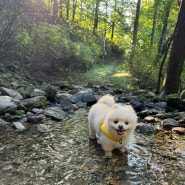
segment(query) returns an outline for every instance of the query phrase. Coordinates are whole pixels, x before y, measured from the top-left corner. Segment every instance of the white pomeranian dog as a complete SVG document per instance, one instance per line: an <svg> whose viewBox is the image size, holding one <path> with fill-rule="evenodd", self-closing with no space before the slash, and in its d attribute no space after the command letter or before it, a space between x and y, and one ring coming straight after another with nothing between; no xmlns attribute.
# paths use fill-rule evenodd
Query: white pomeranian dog
<svg viewBox="0 0 185 185"><path fill-rule="evenodd" d="M112 152L114 149L118 149L122 152L126 151L125 150L125 147L129 140L131 135L133 132L136 126L137 120L137 116L133 108L129 105L127 105L123 106L115 103L115 100L113 96L107 94L101 98L100 99L97 103L92 106L89 112L88 116L89 126L89 130L90 138L93 139L97 139L98 143L101 144L102 147L105 152L105 157L107 158L111 158L112 156Z"/></svg>

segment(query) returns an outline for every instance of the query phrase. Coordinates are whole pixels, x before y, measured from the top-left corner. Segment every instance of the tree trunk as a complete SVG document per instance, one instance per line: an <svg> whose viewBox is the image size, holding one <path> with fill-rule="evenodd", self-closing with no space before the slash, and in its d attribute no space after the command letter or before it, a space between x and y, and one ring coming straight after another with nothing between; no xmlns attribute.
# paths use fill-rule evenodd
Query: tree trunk
<svg viewBox="0 0 185 185"><path fill-rule="evenodd" d="M153 21L153 23L152 30L150 44L152 46L154 42L155 31L156 27L157 18L157 14L158 2L160 1L156 0L155 0L154 5Z"/></svg>
<svg viewBox="0 0 185 185"><path fill-rule="evenodd" d="M72 17L72 21L76 20L75 19L76 10L77 4L77 0L73 0L73 4Z"/></svg>
<svg viewBox="0 0 185 185"><path fill-rule="evenodd" d="M141 4L141 0L138 0L137 3L136 11L136 15L134 23L134 27L133 38L133 46L135 46L137 41L137 36L139 24L140 9Z"/></svg>
<svg viewBox="0 0 185 185"><path fill-rule="evenodd" d="M53 23L56 24L58 11L58 4L57 0L54 0L53 5Z"/></svg>
<svg viewBox="0 0 185 185"><path fill-rule="evenodd" d="M163 22L162 20L163 24L163 27L161 36L158 46L158 54L164 54L164 47L166 44L166 36L168 21L169 15L173 0L168 0L165 10L165 13L163 17Z"/></svg>
<svg viewBox="0 0 185 185"><path fill-rule="evenodd" d="M174 37L174 41L172 47L169 60L167 69L167 73L165 85L165 90L166 94L169 94L178 93L179 89L180 81L181 74L183 69L183 65L185 58L185 38L184 34L185 26L185 1L182 1L182 3L180 11L178 18L177 25L177 30Z"/></svg>
<svg viewBox="0 0 185 185"><path fill-rule="evenodd" d="M135 18L134 25L133 37L132 48L130 56L129 66L132 68L133 67L133 63L132 61L134 57L136 42L137 44L137 36L139 24L140 9L141 5L141 0L138 0L137 3L136 10L136 14Z"/></svg>
<svg viewBox="0 0 185 185"><path fill-rule="evenodd" d="M70 0L67 0L66 9L66 20L69 20L69 16L70 4Z"/></svg>
<svg viewBox="0 0 185 185"><path fill-rule="evenodd" d="M97 28L98 28L98 21L99 23L98 16L98 12L99 8L100 0L96 0L95 9L94 22L93 33L95 33Z"/></svg>

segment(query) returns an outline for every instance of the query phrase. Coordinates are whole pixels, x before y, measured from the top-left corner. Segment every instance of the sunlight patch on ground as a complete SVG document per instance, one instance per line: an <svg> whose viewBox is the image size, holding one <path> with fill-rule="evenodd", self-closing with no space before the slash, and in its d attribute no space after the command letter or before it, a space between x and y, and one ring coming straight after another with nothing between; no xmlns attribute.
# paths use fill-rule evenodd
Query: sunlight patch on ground
<svg viewBox="0 0 185 185"><path fill-rule="evenodd" d="M119 72L113 75L113 77L131 77L131 74L128 72L122 71L120 72Z"/></svg>

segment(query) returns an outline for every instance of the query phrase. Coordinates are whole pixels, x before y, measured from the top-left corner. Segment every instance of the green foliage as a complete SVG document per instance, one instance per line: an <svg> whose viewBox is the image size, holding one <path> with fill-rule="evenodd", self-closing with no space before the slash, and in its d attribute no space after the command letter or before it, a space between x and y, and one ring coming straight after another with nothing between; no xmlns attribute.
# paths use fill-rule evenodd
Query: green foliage
<svg viewBox="0 0 185 185"><path fill-rule="evenodd" d="M20 61L24 64L29 64L30 69L46 70L50 72L68 73L71 74L79 69L84 71L88 69L88 80L98 81L102 78L106 79L111 73L111 62L109 63L111 57L121 60L128 58L130 53L134 53L131 63L127 63L132 74L139 79L139 84L143 87L155 88L156 86L158 72L162 55L163 57L167 41L173 32L177 18L178 11L178 7L173 0L168 0L142 1L140 15L136 47L132 47L132 38L135 15L136 1L118 0L113 1L107 0L99 1L97 9L96 1L89 0L85 1L81 0L70 1L66 0L62 1L57 1L58 5L49 0L28 0L26 1L8 0L0 2L0 19L1 23L0 32L0 56L2 58ZM122 79L120 75L111 77L111 80L118 85L129 83L130 77ZM156 23L153 41L151 42L152 31L155 15L156 12ZM91 73L89 69L95 65L95 69ZM95 20L98 28L94 29ZM167 16L167 11L169 7L169 16ZM98 16L96 20L96 12Z"/></svg>
<svg viewBox="0 0 185 185"><path fill-rule="evenodd" d="M154 63L156 57L156 53L154 50L146 48L136 48L135 50L135 54L132 60L132 66L130 69L131 73L134 74L135 77L139 79L139 86L143 88L147 88L151 89L156 88L157 82L158 72L159 66L159 62L158 64Z"/></svg>

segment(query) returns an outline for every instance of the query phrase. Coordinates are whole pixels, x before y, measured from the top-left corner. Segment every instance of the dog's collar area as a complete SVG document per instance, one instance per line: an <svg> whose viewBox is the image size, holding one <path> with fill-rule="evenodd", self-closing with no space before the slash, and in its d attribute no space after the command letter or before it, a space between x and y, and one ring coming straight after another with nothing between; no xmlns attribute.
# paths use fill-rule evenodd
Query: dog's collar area
<svg viewBox="0 0 185 185"><path fill-rule="evenodd" d="M123 138L117 138L113 137L107 130L106 131L105 124L102 122L99 127L100 129L104 134L106 136L111 140L113 141L117 141L121 144L122 144L122 140L125 138L121 137Z"/></svg>

